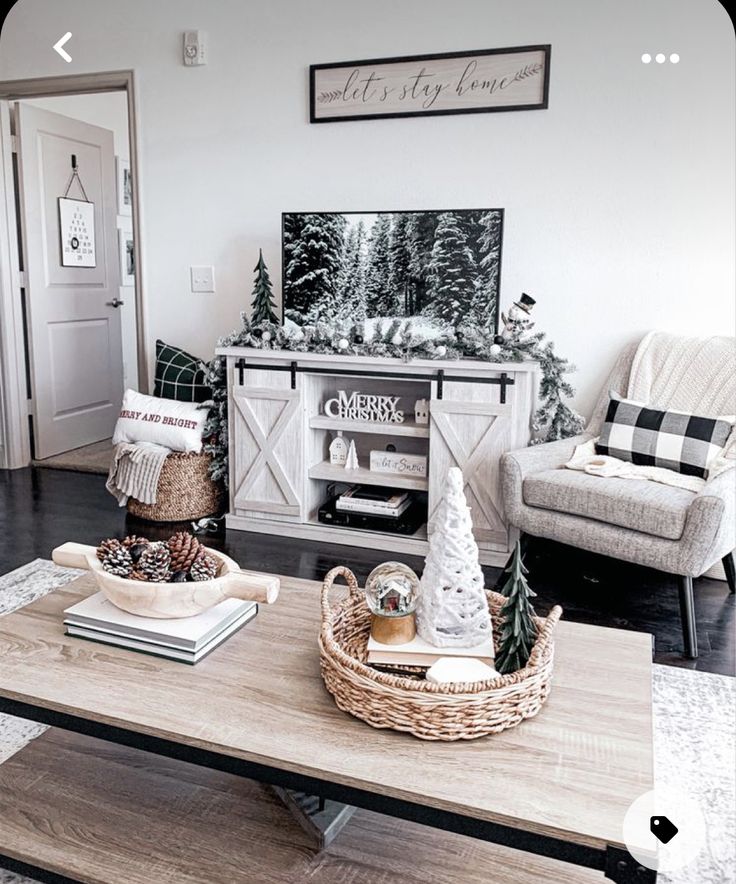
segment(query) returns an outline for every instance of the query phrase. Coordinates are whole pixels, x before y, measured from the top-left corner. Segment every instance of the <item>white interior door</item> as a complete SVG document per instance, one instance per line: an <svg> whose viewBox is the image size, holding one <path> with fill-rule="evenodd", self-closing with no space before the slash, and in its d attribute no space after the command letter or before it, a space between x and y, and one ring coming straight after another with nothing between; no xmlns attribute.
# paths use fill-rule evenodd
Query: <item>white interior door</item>
<svg viewBox="0 0 736 884"><path fill-rule="evenodd" d="M120 272L117 246L115 172L113 132L22 103L15 105L18 142L20 194L30 370L33 405L35 457L42 458L111 437L119 409L123 390L121 323L119 299ZM72 155L75 159L87 200L93 204L95 252L93 266L63 266L59 197L64 197L72 172ZM70 199L85 200L77 180L68 194Z"/></svg>

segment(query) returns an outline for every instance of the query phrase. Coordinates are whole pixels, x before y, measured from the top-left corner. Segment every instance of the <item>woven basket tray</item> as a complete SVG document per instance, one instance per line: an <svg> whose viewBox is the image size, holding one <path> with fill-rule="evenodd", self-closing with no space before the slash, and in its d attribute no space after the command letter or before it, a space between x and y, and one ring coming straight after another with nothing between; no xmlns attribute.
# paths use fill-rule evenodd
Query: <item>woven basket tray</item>
<svg viewBox="0 0 736 884"><path fill-rule="evenodd" d="M411 674L396 675L378 671L366 665L368 639L370 631L370 612L353 572L339 565L326 575L321 594L322 624L319 638L322 678L339 708L377 728L389 728L410 733L424 740L468 740L503 731L538 713L549 694L553 667L553 632L563 610L555 606L547 618L536 618L539 633L527 666L522 670L484 682L436 685ZM495 633L500 630L500 611L505 599L497 593L487 590ZM347 597L334 604L330 604L329 595L337 576L345 577L349 590Z"/></svg>
<svg viewBox="0 0 736 884"><path fill-rule="evenodd" d="M218 513L224 501L224 491L221 484L213 482L208 474L212 456L205 453L186 453L172 452L166 459L161 471L157 491L157 500L155 504L145 504L134 498L129 498L127 505L128 512L134 516L151 521L162 522L173 522L194 520Z"/></svg>

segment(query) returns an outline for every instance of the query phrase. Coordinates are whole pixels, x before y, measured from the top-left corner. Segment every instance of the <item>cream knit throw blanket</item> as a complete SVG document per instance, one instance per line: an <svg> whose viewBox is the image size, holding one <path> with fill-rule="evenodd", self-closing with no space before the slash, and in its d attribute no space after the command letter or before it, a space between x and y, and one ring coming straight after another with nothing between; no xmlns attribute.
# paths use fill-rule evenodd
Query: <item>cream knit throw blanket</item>
<svg viewBox="0 0 736 884"><path fill-rule="evenodd" d="M633 358L628 388L625 394L629 399L657 408L711 417L727 416L732 420L736 410L736 339L723 336L699 337L685 337L659 332L650 332L642 339ZM635 465L613 457L596 454L594 438L576 447L572 459L564 466L596 476L648 480L698 493L705 485L705 480L662 468ZM709 473L710 479L736 464L736 429L731 435L722 456L711 463Z"/></svg>
<svg viewBox="0 0 736 884"><path fill-rule="evenodd" d="M723 336L699 337L686 337L660 332L650 332L643 339L638 347L632 363L628 390L618 392L630 399L644 403L654 408L669 409L709 417L736 414L736 338Z"/></svg>
<svg viewBox="0 0 736 884"><path fill-rule="evenodd" d="M106 485L107 489L118 501L120 507L125 506L130 496L144 504L155 504L157 499L157 489L161 471L167 457L171 453L169 449L159 445L145 443L121 443L115 446L113 457Z"/></svg>

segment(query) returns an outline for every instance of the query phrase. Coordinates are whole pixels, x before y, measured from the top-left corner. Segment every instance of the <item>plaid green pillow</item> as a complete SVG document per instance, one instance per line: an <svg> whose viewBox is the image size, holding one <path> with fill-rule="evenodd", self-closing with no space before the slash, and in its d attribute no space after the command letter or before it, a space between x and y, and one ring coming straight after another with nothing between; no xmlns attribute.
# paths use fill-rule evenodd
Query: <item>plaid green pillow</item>
<svg viewBox="0 0 736 884"><path fill-rule="evenodd" d="M156 345L156 359L154 396L161 398L187 402L202 402L211 398L211 390L205 381L205 363L183 350L157 340Z"/></svg>

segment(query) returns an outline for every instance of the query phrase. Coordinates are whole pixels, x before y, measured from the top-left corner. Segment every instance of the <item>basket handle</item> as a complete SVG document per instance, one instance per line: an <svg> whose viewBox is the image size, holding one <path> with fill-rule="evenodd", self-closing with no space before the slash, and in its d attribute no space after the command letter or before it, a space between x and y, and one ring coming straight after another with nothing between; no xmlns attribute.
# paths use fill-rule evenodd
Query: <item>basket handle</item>
<svg viewBox="0 0 736 884"><path fill-rule="evenodd" d="M545 619L543 625L540 630L540 635L533 648L532 652L526 665L530 667L537 665L542 654L546 649L551 637L553 631L562 614L562 608L558 605L554 606Z"/></svg>
<svg viewBox="0 0 736 884"><path fill-rule="evenodd" d="M345 566L340 565L333 568L325 576L321 592L321 604L322 620L323 630L330 621L331 614L329 602L329 594L337 577L342 576L345 578L351 596L355 599L362 599L362 593L360 589L356 578L353 572Z"/></svg>

